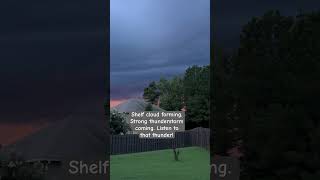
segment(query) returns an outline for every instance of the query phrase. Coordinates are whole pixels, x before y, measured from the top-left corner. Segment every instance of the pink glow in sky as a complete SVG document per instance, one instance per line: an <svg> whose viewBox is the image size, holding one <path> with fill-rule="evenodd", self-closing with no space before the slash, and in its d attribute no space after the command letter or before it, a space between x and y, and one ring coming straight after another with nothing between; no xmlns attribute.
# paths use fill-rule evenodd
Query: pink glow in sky
<svg viewBox="0 0 320 180"><path fill-rule="evenodd" d="M0 144L5 145L10 144L24 137L41 129L47 126L47 123L0 123Z"/></svg>
<svg viewBox="0 0 320 180"><path fill-rule="evenodd" d="M111 100L110 103L110 107L112 107L116 106L121 103L127 100L125 99L121 100Z"/></svg>
<svg viewBox="0 0 320 180"><path fill-rule="evenodd" d="M0 123L0 144L5 145L12 143L18 140L47 126L47 123ZM125 99L121 99L123 100L111 100L110 102L110 106L113 107L127 100Z"/></svg>

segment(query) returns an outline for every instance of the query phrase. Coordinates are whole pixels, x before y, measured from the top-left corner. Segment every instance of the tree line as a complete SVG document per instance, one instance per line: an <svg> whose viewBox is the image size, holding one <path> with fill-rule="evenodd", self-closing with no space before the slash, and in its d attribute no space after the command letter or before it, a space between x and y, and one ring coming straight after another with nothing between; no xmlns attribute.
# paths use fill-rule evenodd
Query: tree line
<svg viewBox="0 0 320 180"><path fill-rule="evenodd" d="M175 76L171 78L166 78L162 77L159 81L153 81L144 89L143 98L151 104L159 105L159 107L167 111L180 111L185 108L186 112L186 129L191 129L195 127L209 127L209 85L210 69L209 65L205 66L198 66L194 65L186 69L186 71L181 75Z"/></svg>

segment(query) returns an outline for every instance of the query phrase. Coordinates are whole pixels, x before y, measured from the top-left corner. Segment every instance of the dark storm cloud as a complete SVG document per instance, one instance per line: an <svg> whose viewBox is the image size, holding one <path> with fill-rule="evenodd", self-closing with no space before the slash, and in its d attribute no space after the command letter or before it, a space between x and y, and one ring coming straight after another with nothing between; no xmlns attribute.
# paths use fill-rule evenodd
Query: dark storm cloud
<svg viewBox="0 0 320 180"><path fill-rule="evenodd" d="M209 0L140 0L136 1L124 0L119 1L111 0L111 97L117 99L128 98L134 96L141 95L144 86L152 80L157 80L161 76L167 76L182 73L186 66L197 64L207 64L209 61L209 50L208 45L209 41ZM280 10L281 13L287 15L294 15L300 10L304 11L317 10L319 7L319 1L315 0L281 0L218 0L210 2L214 3L213 17L214 23L214 34L213 38L220 47L231 49L238 47L239 37L242 26L248 22L254 16L259 16L270 10Z"/></svg>
<svg viewBox="0 0 320 180"><path fill-rule="evenodd" d="M162 76L166 77L181 74L188 66L195 65L203 65L209 63L209 25L210 11L209 0L176 0L172 1L168 0L140 0L136 1L124 0L119 1L113 0L111 2L111 97L115 99L120 99L141 96L144 87L152 80L158 80Z"/></svg>
<svg viewBox="0 0 320 180"><path fill-rule="evenodd" d="M86 106L89 109L97 106L99 99L103 100L104 94L103 80L106 75L104 71L106 44L105 17L106 17L106 2L102 1L80 0L72 0L66 1L62 0L46 1L34 0L36 1L1 1L0 10L0 18L1 22L0 35L0 75L1 85L0 94L1 98L0 107L0 121L21 121L47 119L51 119L55 120L60 118L80 107Z"/></svg>

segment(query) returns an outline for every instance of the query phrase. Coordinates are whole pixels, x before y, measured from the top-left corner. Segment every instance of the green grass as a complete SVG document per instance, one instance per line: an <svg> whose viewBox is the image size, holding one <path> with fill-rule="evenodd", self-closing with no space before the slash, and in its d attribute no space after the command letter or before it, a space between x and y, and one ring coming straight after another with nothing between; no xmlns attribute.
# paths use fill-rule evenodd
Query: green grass
<svg viewBox="0 0 320 180"><path fill-rule="evenodd" d="M210 175L209 156L209 152L204 149L196 147L192 147L188 148L180 148L180 161L175 161L172 149L139 153L119 155L115 155L111 156L110 166L111 176L111 180L208 180Z"/></svg>

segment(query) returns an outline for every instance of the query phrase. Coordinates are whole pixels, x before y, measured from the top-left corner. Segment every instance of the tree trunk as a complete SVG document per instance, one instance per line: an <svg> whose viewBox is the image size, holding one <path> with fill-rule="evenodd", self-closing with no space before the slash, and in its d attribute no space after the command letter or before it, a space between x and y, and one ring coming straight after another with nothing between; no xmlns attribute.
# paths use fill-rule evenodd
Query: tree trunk
<svg viewBox="0 0 320 180"><path fill-rule="evenodd" d="M173 148L174 157L175 161L179 161L179 150L176 150L176 148Z"/></svg>

